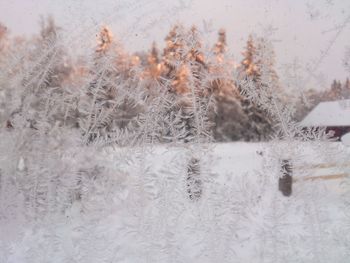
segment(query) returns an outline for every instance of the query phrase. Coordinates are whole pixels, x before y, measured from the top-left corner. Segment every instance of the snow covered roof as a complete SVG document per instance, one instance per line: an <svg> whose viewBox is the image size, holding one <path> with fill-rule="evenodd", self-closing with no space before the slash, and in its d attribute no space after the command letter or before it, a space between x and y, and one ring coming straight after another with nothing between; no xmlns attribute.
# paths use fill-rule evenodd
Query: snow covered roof
<svg viewBox="0 0 350 263"><path fill-rule="evenodd" d="M350 126L350 99L348 100L332 101L319 103L306 117L302 120L300 124L305 127L315 127L346 126Z"/></svg>

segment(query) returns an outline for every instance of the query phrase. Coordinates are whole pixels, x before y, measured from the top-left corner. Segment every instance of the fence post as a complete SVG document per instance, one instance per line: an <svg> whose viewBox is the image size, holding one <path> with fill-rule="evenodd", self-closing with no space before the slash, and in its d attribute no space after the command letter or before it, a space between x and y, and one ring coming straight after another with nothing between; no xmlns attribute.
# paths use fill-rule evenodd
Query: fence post
<svg viewBox="0 0 350 263"><path fill-rule="evenodd" d="M190 199L195 201L200 199L200 198L202 194L202 181L200 175L200 161L197 157L192 157L187 165L187 179L186 177L187 185L187 191Z"/></svg>
<svg viewBox="0 0 350 263"><path fill-rule="evenodd" d="M279 189L285 197L286 196L290 196L292 193L292 168L291 161L287 159L285 159L281 161L281 170L282 176L279 177Z"/></svg>

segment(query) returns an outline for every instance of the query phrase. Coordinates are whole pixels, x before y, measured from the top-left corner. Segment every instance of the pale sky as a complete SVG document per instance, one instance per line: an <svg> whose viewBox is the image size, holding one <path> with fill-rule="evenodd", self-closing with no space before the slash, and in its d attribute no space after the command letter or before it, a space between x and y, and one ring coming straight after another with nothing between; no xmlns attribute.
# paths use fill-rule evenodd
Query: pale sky
<svg viewBox="0 0 350 263"><path fill-rule="evenodd" d="M304 86L319 88L323 81L327 85L335 78L343 80L350 74L345 72L342 62L346 48L350 43L350 0L181 0L60 0L0 0L0 21L8 27L12 35L29 35L38 32L38 23L40 15L52 14L56 20L80 46L85 41L83 35L94 36L102 23L110 26L115 34L129 51L144 50L149 48L152 41L156 40L159 46L163 46L163 40L171 25L179 21L189 25L194 24L201 28L212 28L213 32L209 31L205 36L210 44L215 41L217 30L222 27L226 29L229 47L238 63L241 59L241 52L249 34L254 33L260 34L267 28L272 26L274 30L273 38L277 59L277 69L282 80L287 85L285 70L293 64L301 67L297 73L305 82ZM306 73L306 68L310 68L311 73ZM316 77L309 77L312 73ZM326 50L326 56L322 58Z"/></svg>

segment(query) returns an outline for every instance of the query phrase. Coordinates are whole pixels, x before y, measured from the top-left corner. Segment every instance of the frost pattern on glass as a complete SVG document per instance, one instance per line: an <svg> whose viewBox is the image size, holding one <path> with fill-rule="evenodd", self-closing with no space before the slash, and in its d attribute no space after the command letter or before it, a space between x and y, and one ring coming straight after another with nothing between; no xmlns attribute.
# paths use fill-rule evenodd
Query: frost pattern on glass
<svg viewBox="0 0 350 263"><path fill-rule="evenodd" d="M225 29L218 30L218 39L213 46L206 40L206 28L185 26L179 23L172 26L161 49L155 42L147 51L130 54L125 47L128 43L114 34L107 25L99 25L91 35L96 37L94 45L86 48L83 55L73 56L71 48L75 40L50 17L42 20L40 33L31 39L14 39L0 26L0 262L294 262L346 262L350 256L350 215L349 206L350 184L347 175L350 149L335 140L325 127L308 128L301 125L300 121L322 95L332 98L349 98L349 79L342 83L335 81L328 91L292 94L284 89L276 70L272 27L261 35L251 34L247 40L242 61L237 64L228 51ZM146 31L167 18L161 16L158 20L146 19L143 25L139 20L130 30L129 35L141 28ZM125 9L142 8L148 14L155 8L154 4L138 6L136 2L120 7ZM333 174L337 180L316 180L322 168ZM310 3L306 9L312 19L320 17L319 10ZM187 1L181 1L167 12L174 14L188 5ZM343 64L349 73L349 49L345 52ZM290 69L287 74L292 83L298 79ZM215 142L242 141L234 143L213 143Z"/></svg>

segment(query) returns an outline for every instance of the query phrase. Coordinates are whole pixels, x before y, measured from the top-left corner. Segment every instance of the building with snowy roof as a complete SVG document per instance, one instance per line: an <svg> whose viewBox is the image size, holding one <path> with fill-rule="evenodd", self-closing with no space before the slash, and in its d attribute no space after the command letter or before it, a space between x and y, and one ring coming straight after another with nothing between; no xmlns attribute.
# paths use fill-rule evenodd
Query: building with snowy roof
<svg viewBox="0 0 350 263"><path fill-rule="evenodd" d="M326 132L333 131L333 137L339 138L346 133L350 132L350 99L348 100L344 100L323 102L319 103L301 122L301 126L309 128L315 128L319 127L326 128Z"/></svg>

